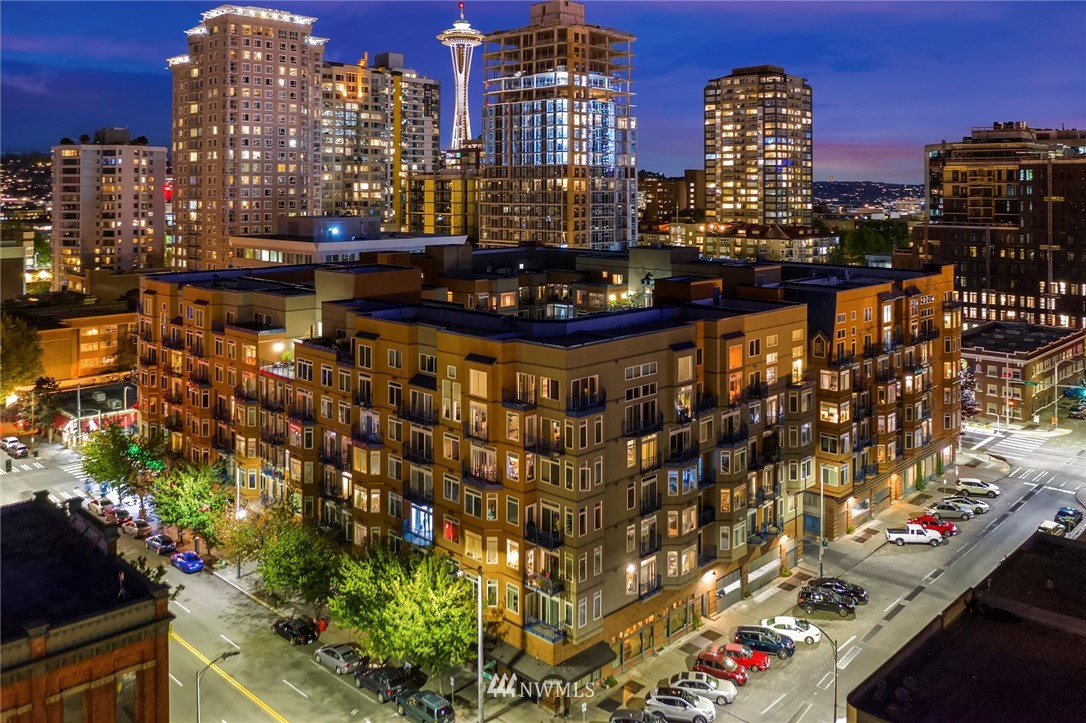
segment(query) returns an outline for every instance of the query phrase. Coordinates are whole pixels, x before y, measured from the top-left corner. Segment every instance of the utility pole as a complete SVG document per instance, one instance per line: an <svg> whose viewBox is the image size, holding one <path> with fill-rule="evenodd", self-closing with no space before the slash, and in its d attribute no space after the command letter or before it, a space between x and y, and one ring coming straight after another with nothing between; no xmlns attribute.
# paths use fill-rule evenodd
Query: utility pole
<svg viewBox="0 0 1086 723"><path fill-rule="evenodd" d="M82 417L81 394L81 384L77 384L77 433L76 431L77 439L77 447L81 445L82 437Z"/></svg>

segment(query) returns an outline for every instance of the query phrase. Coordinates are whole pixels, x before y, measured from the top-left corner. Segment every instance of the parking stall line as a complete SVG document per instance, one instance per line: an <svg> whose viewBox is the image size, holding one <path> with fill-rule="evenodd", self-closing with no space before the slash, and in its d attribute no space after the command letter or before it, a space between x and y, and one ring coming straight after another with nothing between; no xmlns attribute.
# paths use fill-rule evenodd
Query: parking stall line
<svg viewBox="0 0 1086 723"><path fill-rule="evenodd" d="M797 714L788 723L800 723L805 715L809 711L813 704L812 702L808 701L803 704L799 710L797 710Z"/></svg>
<svg viewBox="0 0 1086 723"><path fill-rule="evenodd" d="M833 678L833 671L831 670L824 675L817 685L817 687L821 689L826 690L832 682Z"/></svg>
<svg viewBox="0 0 1086 723"><path fill-rule="evenodd" d="M311 697L285 679L281 679L285 684L294 690L308 700Z"/></svg>
<svg viewBox="0 0 1086 723"><path fill-rule="evenodd" d="M780 703L786 696L786 694L782 694L761 712L763 716L770 710Z"/></svg>
<svg viewBox="0 0 1086 723"><path fill-rule="evenodd" d="M884 612L888 611L896 605L903 599L899 595L899 598L895 599L892 603L885 608L884 607Z"/></svg>

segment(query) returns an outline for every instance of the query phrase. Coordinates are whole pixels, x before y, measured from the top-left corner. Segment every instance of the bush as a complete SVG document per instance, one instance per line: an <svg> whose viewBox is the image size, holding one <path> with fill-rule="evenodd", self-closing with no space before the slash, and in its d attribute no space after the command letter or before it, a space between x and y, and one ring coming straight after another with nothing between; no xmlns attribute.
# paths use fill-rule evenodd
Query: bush
<svg viewBox="0 0 1086 723"><path fill-rule="evenodd" d="M923 480L921 480L916 483L915 487L918 492L923 492L928 484Z"/></svg>
<svg viewBox="0 0 1086 723"><path fill-rule="evenodd" d="M611 688L617 686L617 679L612 675L610 675L602 681L602 685L606 688Z"/></svg>
<svg viewBox="0 0 1086 723"><path fill-rule="evenodd" d="M847 527L847 531L846 529L847 534L853 534L855 531L855 526L851 524L850 523Z"/></svg>
<svg viewBox="0 0 1086 723"><path fill-rule="evenodd" d="M789 577L793 574L791 570L786 565L782 565L780 569L780 573L779 573L781 577Z"/></svg>

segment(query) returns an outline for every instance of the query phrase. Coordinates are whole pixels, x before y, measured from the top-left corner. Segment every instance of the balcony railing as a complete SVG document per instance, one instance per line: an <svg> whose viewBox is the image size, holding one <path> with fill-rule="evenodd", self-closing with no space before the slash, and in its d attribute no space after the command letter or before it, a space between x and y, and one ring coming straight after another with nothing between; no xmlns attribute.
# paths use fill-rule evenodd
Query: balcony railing
<svg viewBox="0 0 1086 723"><path fill-rule="evenodd" d="M755 455L751 456L748 466L750 470L760 469L769 464L773 464L781 461L782 455L781 450L778 449L761 455Z"/></svg>
<svg viewBox="0 0 1086 723"><path fill-rule="evenodd" d="M940 335L940 330L936 329L922 329L912 338L916 341L925 341L937 339Z"/></svg>
<svg viewBox="0 0 1086 723"><path fill-rule="evenodd" d="M769 388L767 383L752 383L747 386L744 393L748 399L763 399L767 397L769 392Z"/></svg>
<svg viewBox="0 0 1086 723"><path fill-rule="evenodd" d="M525 631L542 638L552 643L558 642L564 639L566 635L565 629L559 625L556 625L544 622L538 618L526 614L524 617L525 625Z"/></svg>
<svg viewBox="0 0 1086 723"><path fill-rule="evenodd" d="M312 423L316 421L314 411L312 408L306 407L292 407L288 413L288 416L292 419L301 423Z"/></svg>
<svg viewBox="0 0 1086 723"><path fill-rule="evenodd" d="M433 543L433 535L432 528L412 527L412 520L404 519L402 528L404 540L417 547L430 547Z"/></svg>
<svg viewBox="0 0 1086 723"><path fill-rule="evenodd" d="M841 368L852 365L855 361L855 354L851 353L843 353L845 354L836 355L829 359L827 363L828 366L836 368Z"/></svg>
<svg viewBox="0 0 1086 723"><path fill-rule="evenodd" d="M560 439L553 439L546 437L538 437L530 434L525 436L525 450L547 456L556 456L564 452L564 442Z"/></svg>
<svg viewBox="0 0 1086 723"><path fill-rule="evenodd" d="M138 361L140 366L148 367L157 366L157 357L147 354L139 356Z"/></svg>
<svg viewBox="0 0 1086 723"><path fill-rule="evenodd" d="M173 337L167 335L162 338L161 342L162 346L168 349L177 350L183 349L184 345L181 339Z"/></svg>
<svg viewBox="0 0 1086 723"><path fill-rule="evenodd" d="M525 571L524 580L524 584L528 587L548 595L556 595L562 592L565 588L565 582L563 578L555 572L548 570L541 572L529 571Z"/></svg>
<svg viewBox="0 0 1086 723"><path fill-rule="evenodd" d="M640 466L639 468L641 473L647 473L660 468L661 466L661 455L658 453L650 455L643 456L640 462Z"/></svg>
<svg viewBox="0 0 1086 723"><path fill-rule="evenodd" d="M741 445L745 445L749 438L749 429L745 424L734 430L724 431L719 434L717 447L731 447Z"/></svg>
<svg viewBox="0 0 1086 723"><path fill-rule="evenodd" d="M210 385L210 373L207 371L192 371L189 375L189 382L196 384L203 386L206 385Z"/></svg>
<svg viewBox="0 0 1086 723"><path fill-rule="evenodd" d="M536 394L535 390L502 389L502 404L506 407L523 411L536 408Z"/></svg>
<svg viewBox="0 0 1086 723"><path fill-rule="evenodd" d="M234 450L234 444L232 436L221 437L217 436L214 440L214 448L219 451L228 454L232 454Z"/></svg>
<svg viewBox="0 0 1086 723"><path fill-rule="evenodd" d="M647 581L639 583L639 599L645 599L660 592L661 588L662 588L660 575L651 576Z"/></svg>
<svg viewBox="0 0 1086 723"><path fill-rule="evenodd" d="M255 389L248 388L243 385L236 385L234 392L235 399L242 402L257 402L259 399L257 392Z"/></svg>
<svg viewBox="0 0 1086 723"><path fill-rule="evenodd" d="M164 422L164 426L169 430L175 432L179 432L183 430L183 423L181 418L179 416L171 418L167 418Z"/></svg>
<svg viewBox="0 0 1086 723"><path fill-rule="evenodd" d="M669 450L665 461L666 465L682 465L693 461L697 459L700 453L700 447L695 443L690 445Z"/></svg>
<svg viewBox="0 0 1086 723"><path fill-rule="evenodd" d="M206 350L204 344L197 344L193 344L188 346L187 351L191 356L196 357L202 358L206 356Z"/></svg>
<svg viewBox="0 0 1086 723"><path fill-rule="evenodd" d="M434 461L434 451L432 446L416 445L405 443L403 446L403 455L404 459L415 464L432 465Z"/></svg>
<svg viewBox="0 0 1086 723"><path fill-rule="evenodd" d="M641 537L639 548L639 553L642 558L657 553L661 548L661 536L657 533Z"/></svg>
<svg viewBox="0 0 1086 723"><path fill-rule="evenodd" d="M353 394L353 400L355 405L367 408L372 408L372 391L368 389L366 390L356 390Z"/></svg>
<svg viewBox="0 0 1086 723"><path fill-rule="evenodd" d="M567 415L577 417L603 411L606 403L606 394L605 389L595 393L577 396L571 396L567 398L566 409Z"/></svg>
<svg viewBox="0 0 1086 723"><path fill-rule="evenodd" d="M231 420L231 418L229 410L222 408L215 408L213 412L213 418L220 422L229 423Z"/></svg>
<svg viewBox="0 0 1086 723"><path fill-rule="evenodd" d="M432 506L434 499L434 491L432 486L420 485L415 485L408 483L404 485L404 497L408 500L426 506Z"/></svg>
<svg viewBox="0 0 1086 723"><path fill-rule="evenodd" d="M701 509L698 514L698 527L701 528L705 527L716 521L716 508L708 506Z"/></svg>
<svg viewBox="0 0 1086 723"><path fill-rule="evenodd" d="M552 532L545 531L537 527L531 523L527 523L525 533L525 538L527 542L549 550L554 550L560 548L564 543L564 533L560 530L556 530Z"/></svg>
<svg viewBox="0 0 1086 723"><path fill-rule="evenodd" d="M282 432L277 432L273 430L261 430L260 434L261 440L267 444L275 446L282 446L285 442L285 434Z"/></svg>
<svg viewBox="0 0 1086 723"><path fill-rule="evenodd" d="M435 408L418 405L413 405L405 403L400 403L397 408L397 416L413 423L425 426L434 426L437 421L437 412Z"/></svg>
<svg viewBox="0 0 1086 723"><path fill-rule="evenodd" d="M465 483L477 488L486 489L499 489L501 485L498 478L498 470L496 466L484 465L474 465L465 462L462 466L462 476Z"/></svg>
<svg viewBox="0 0 1086 723"><path fill-rule="evenodd" d="M463 434L467 438L486 443L490 441L489 436L489 424L486 422L468 420L463 423Z"/></svg>
<svg viewBox="0 0 1086 723"><path fill-rule="evenodd" d="M326 499L345 504L349 501L349 496L339 483L334 484L322 484L320 488L320 496Z"/></svg>
<svg viewBox="0 0 1086 723"><path fill-rule="evenodd" d="M268 411L273 412L282 412L285 407L285 401L281 398L265 397L261 399L261 406Z"/></svg>
<svg viewBox="0 0 1086 723"><path fill-rule="evenodd" d="M183 396L180 392L166 391L164 394L164 399L167 403L174 404L181 404L183 401Z"/></svg>
<svg viewBox="0 0 1086 723"><path fill-rule="evenodd" d="M640 504L640 514L644 517L660 510L662 506L662 496L658 490L654 490L649 493L642 492L642 496Z"/></svg>
<svg viewBox="0 0 1086 723"><path fill-rule="evenodd" d="M351 435L352 442L357 446L371 447L374 446L382 446L381 436L379 430L372 428L356 428L352 428Z"/></svg>
<svg viewBox="0 0 1086 723"><path fill-rule="evenodd" d="M259 367L262 374L280 377L288 379L295 379L295 368L293 364L282 362L278 362L270 364L264 364Z"/></svg>
<svg viewBox="0 0 1086 723"><path fill-rule="evenodd" d="M718 404L716 396L711 394L702 394L697 397L696 408L699 414L716 409Z"/></svg>
<svg viewBox="0 0 1086 723"><path fill-rule="evenodd" d="M716 482L716 475L717 473L715 469L709 468L698 477L697 484L697 488L700 490L712 487Z"/></svg>
<svg viewBox="0 0 1086 723"><path fill-rule="evenodd" d="M630 437L643 436L652 433L659 432L663 427L663 413L658 414L645 419L623 420L623 436Z"/></svg>
<svg viewBox="0 0 1086 723"><path fill-rule="evenodd" d="M318 459L320 463L334 466L340 470L346 469L348 465L347 456L338 450L331 448L326 448L322 447L318 449Z"/></svg>

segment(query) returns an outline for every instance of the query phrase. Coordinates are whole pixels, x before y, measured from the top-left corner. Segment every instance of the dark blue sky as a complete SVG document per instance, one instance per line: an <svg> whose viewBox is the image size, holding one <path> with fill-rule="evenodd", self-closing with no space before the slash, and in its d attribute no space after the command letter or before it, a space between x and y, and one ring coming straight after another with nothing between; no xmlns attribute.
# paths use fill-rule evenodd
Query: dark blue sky
<svg viewBox="0 0 1086 723"><path fill-rule="evenodd" d="M1086 127L1086 2L802 2L644 2L587 0L587 22L634 32L636 112L640 130L638 167L675 174L702 165L702 89L708 79L728 74L733 67L773 63L808 79L814 90L815 179L921 182L922 145L967 135L971 127L1022 119L1037 127ZM105 126L126 126L158 145L169 145L171 82L165 58L186 52L185 30L200 23L200 13L218 5L210 2L24 2L5 0L0 5L0 144L5 151L46 150L64 136L77 136ZM308 2L278 0L253 4L318 17L314 33L327 38L326 59L354 63L365 53L404 52L409 67L443 82L442 142L446 144L451 133L452 83L448 51L433 37L456 19L456 2ZM467 2L466 18L483 33L527 24L529 2L478 2ZM471 89L473 130L478 133L482 58L476 55Z"/></svg>

